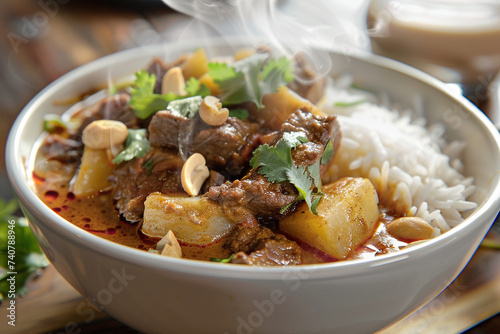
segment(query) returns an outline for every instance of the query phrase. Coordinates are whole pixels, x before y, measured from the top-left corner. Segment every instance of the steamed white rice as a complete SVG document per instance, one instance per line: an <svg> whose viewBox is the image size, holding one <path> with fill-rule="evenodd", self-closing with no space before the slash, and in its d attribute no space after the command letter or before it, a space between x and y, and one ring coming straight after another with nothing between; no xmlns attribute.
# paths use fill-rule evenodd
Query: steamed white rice
<svg viewBox="0 0 500 334"><path fill-rule="evenodd" d="M386 206L396 209L398 213L423 218L433 226L435 231L433 236L437 236L460 223L466 211L476 208L477 204L467 200L475 190L473 178L462 175L463 166L459 158L465 143L461 142L446 143L442 138L443 128L437 124L426 129L424 118L414 117L418 112L390 108L386 98L374 96L366 92L350 88L350 81L347 76L329 88L328 99L321 107L325 112L338 115L343 135L341 146L335 158L334 164L327 177L330 182L346 176L356 176L368 178L376 188L380 202ZM343 106L336 105L339 101Z"/></svg>

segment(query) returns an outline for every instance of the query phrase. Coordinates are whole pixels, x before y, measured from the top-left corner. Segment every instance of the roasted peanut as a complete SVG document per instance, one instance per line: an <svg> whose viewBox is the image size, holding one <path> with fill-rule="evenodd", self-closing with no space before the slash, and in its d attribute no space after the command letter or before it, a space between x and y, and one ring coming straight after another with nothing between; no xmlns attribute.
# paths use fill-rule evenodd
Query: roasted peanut
<svg viewBox="0 0 500 334"><path fill-rule="evenodd" d="M170 92L174 93L174 94L183 96L188 94L185 89L185 80L183 76L182 71L180 67L173 67L168 70L162 79L161 92L162 94L166 94Z"/></svg>
<svg viewBox="0 0 500 334"><path fill-rule="evenodd" d="M84 128L82 135L82 140L84 145L92 149L109 149L123 144L128 135L128 130L125 124L121 122L113 120L95 120Z"/></svg>
<svg viewBox="0 0 500 334"><path fill-rule="evenodd" d="M159 241L156 247L156 249L160 252L161 255L182 258L182 251L179 243L173 232L170 229L165 236Z"/></svg>
<svg viewBox="0 0 500 334"><path fill-rule="evenodd" d="M222 108L222 104L218 98L214 96L206 96L203 100L200 106L199 114L203 121L209 125L213 126L217 126L221 125L228 119L229 115L229 110L226 108Z"/></svg>
<svg viewBox="0 0 500 334"><path fill-rule="evenodd" d="M419 217L400 217L387 224L387 231L394 237L412 240L416 240L429 239L434 232L433 228L428 222L423 219Z"/></svg>
<svg viewBox="0 0 500 334"><path fill-rule="evenodd" d="M181 175L181 181L183 188L189 195L193 196L197 196L204 182L208 177L210 173L206 165L205 158L200 153L195 153L188 158L185 162L182 168Z"/></svg>

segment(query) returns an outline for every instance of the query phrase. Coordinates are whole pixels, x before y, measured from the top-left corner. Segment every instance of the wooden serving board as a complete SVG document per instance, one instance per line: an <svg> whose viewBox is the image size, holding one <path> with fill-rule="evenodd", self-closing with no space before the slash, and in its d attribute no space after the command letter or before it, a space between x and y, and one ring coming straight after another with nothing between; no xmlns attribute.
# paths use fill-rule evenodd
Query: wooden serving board
<svg viewBox="0 0 500 334"><path fill-rule="evenodd" d="M378 334L414 334L426 333L430 334L455 333L498 333L500 322L500 251L480 247L470 262L458 278L441 294L411 316L377 333ZM74 290L57 272L53 266L48 266L40 276L29 283L27 295L16 300L16 327L7 326L7 303L3 302L0 312L0 333L88 333L92 332L107 333L133 333L137 331L113 319L102 311L94 307ZM489 239L500 241L500 234L493 229L488 234Z"/></svg>

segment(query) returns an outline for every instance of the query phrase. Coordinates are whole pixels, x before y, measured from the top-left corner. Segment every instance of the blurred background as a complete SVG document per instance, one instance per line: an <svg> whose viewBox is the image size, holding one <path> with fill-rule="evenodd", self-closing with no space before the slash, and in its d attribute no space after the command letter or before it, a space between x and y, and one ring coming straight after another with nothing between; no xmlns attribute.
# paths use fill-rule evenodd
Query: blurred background
<svg viewBox="0 0 500 334"><path fill-rule="evenodd" d="M134 47L161 42L174 42L182 39L200 37L199 22L194 22L192 18L173 9L186 9L182 5L192 1L166 0L172 7L159 0L0 0L0 124L0 153L5 157L5 145L10 127L21 110L37 93L60 76L81 65L109 54ZM475 308L483 307L491 312L478 315L461 327L473 326L467 333L497 333L500 326L500 316L489 318L499 312L498 302L500 293L499 253L483 252L480 258L476 257L453 286L409 320L403 326L384 333L410 333L409 328L423 328L411 325L425 323L433 328L427 328L429 333L449 333L439 325L462 318L463 314L472 312L465 305ZM336 48L348 53L372 52L372 43L366 29L373 31L377 26L367 27L366 19L370 0L336 1L332 0L314 2L317 6L309 6L313 2L276 0L280 10L291 17L296 17L304 24L312 24L319 28L310 31L310 37L323 41L326 47ZM39 332L49 332L73 319L75 306L82 300L50 267L42 279L31 288L39 291L33 298L23 301L26 312L39 310L40 305L47 305L47 291L55 306L45 310L45 316L32 325L40 325ZM480 78L487 78L487 86L469 89L470 99L497 122L499 91L496 73L492 72ZM133 332L102 314L84 328L82 332ZM12 197L5 169L5 161L0 159L0 198ZM203 35L212 35L222 31L236 32L221 19L218 26L201 30ZM491 290L481 290L483 300L474 299L468 292L486 285ZM220 3L222 0L202 0L206 3ZM500 34L490 42L500 44ZM459 93L463 92L460 86L452 86ZM487 317L491 320L476 325Z"/></svg>
<svg viewBox="0 0 500 334"><path fill-rule="evenodd" d="M17 115L28 102L49 83L76 67L111 53L137 46L160 41L159 33L180 20L186 19L183 15L175 13L160 1L152 1L112 0L108 1L54 0L1 0L0 5L0 114L2 118L0 122L0 144L2 157L5 156L5 144L9 130ZM5 197L10 196L9 187L5 177L5 161L1 158L0 196Z"/></svg>

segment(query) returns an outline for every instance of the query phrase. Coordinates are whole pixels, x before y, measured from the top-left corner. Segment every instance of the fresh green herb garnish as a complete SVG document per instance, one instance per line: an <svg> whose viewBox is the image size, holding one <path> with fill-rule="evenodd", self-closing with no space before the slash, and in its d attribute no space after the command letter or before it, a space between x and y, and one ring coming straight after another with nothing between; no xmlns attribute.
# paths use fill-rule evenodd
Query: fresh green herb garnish
<svg viewBox="0 0 500 334"><path fill-rule="evenodd" d="M321 160L321 164L327 164L332 158L335 152L334 152L332 139L330 139L327 144L322 155Z"/></svg>
<svg viewBox="0 0 500 334"><path fill-rule="evenodd" d="M291 65L291 61L285 57L278 59L272 59L265 63L268 57L266 54L256 54L236 62L231 66L225 63L208 63L209 74L222 91L222 100L225 105L232 105L250 101L254 103L259 109L263 109L262 98L264 94L276 92L281 86L286 84L293 80L293 69Z"/></svg>
<svg viewBox="0 0 500 334"><path fill-rule="evenodd" d="M200 106L203 100L202 96L196 96L173 101L169 103L166 109L172 113L178 115L191 119L197 116L199 111Z"/></svg>
<svg viewBox="0 0 500 334"><path fill-rule="evenodd" d="M108 94L109 96L117 94L120 91L126 89L134 84L132 83L134 82L130 82L126 81L128 82L122 82L118 84L110 86L108 89Z"/></svg>
<svg viewBox="0 0 500 334"><path fill-rule="evenodd" d="M168 103L176 99L178 97L174 94L161 95L153 93L156 82L156 76L147 72L146 70L142 70L135 73L136 79L134 83L135 87L131 88L131 97L129 103L133 110L136 116L142 119L146 119L157 111L160 110L165 109Z"/></svg>
<svg viewBox="0 0 500 334"><path fill-rule="evenodd" d="M493 249L500 250L500 242L497 242L493 240L487 238L483 240L481 244L481 247L489 248Z"/></svg>
<svg viewBox="0 0 500 334"><path fill-rule="evenodd" d="M49 263L39 248L38 243L25 218L13 216L18 209L17 203L15 199L7 202L0 198L0 301L6 298L12 299L16 296L21 296L27 292L25 285L31 277L37 273L42 268L46 267ZM11 287L11 282L15 282L15 292Z"/></svg>
<svg viewBox="0 0 500 334"><path fill-rule="evenodd" d="M153 162L151 159L149 160L148 161L144 163L142 167L146 169L146 172L148 176L152 174Z"/></svg>
<svg viewBox="0 0 500 334"><path fill-rule="evenodd" d="M63 132L69 129L73 129L79 126L79 122L75 121L70 122L66 122L61 119L60 115L54 114L48 114L44 116L43 125L43 130L49 133L50 134Z"/></svg>
<svg viewBox="0 0 500 334"><path fill-rule="evenodd" d="M129 161L133 159L142 157L146 155L150 148L150 144L146 136L146 129L129 129L124 150L119 153L112 161L115 165L116 164L126 161Z"/></svg>
<svg viewBox="0 0 500 334"><path fill-rule="evenodd" d="M229 109L229 116L231 117L235 117L239 119L247 119L249 114L248 115L248 110L241 108L235 108L233 109Z"/></svg>
<svg viewBox="0 0 500 334"><path fill-rule="evenodd" d="M357 100L349 102L344 102L338 101L334 103L334 106L337 107L349 107L353 106L366 102L365 98L360 100Z"/></svg>
<svg viewBox="0 0 500 334"><path fill-rule="evenodd" d="M215 262L223 263L227 263L230 262L234 254L233 254L227 258L213 258L215 257L210 258L210 261Z"/></svg>
<svg viewBox="0 0 500 334"><path fill-rule="evenodd" d="M205 84L201 84L196 78L192 77L186 81L186 84L185 89L189 97L190 96L194 96L199 95L203 97L210 95L210 90Z"/></svg>
<svg viewBox="0 0 500 334"><path fill-rule="evenodd" d="M186 90L188 94L185 96L180 96L170 92L166 94L155 94L154 89L156 82L156 76L147 72L145 69L136 73L136 79L134 83L134 87L131 88L131 97L129 103L137 117L141 119L145 119L151 116L158 111L166 109L168 104L173 101L196 95L207 96L210 92L208 88L205 84L200 84L198 80L194 78L189 79L186 84Z"/></svg>
<svg viewBox="0 0 500 334"><path fill-rule="evenodd" d="M296 148L300 144L308 142L306 135L301 132L285 132L282 137L273 148L266 144L259 146L254 152L250 164L252 168L259 168L258 172L266 177L269 182L281 182L288 181L295 186L299 193L296 201L305 200L312 213L317 214L317 205L322 195L321 190L320 167L319 159L315 164L307 167L295 165L292 158L291 150ZM280 211L285 212L288 206Z"/></svg>

